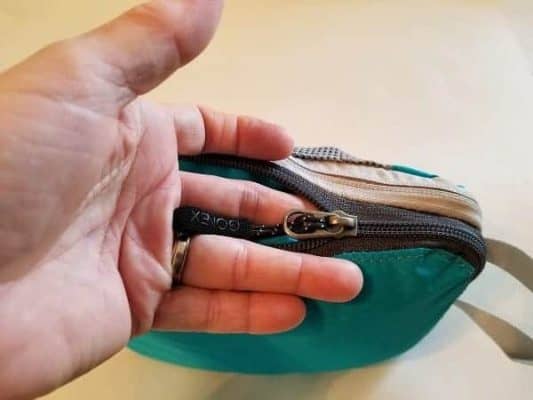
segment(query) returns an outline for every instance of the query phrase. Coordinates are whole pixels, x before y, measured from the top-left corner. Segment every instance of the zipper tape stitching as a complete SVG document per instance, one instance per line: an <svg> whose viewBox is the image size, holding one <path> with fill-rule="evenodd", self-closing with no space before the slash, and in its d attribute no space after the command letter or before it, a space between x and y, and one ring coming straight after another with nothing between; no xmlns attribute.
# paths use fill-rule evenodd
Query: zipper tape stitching
<svg viewBox="0 0 533 400"><path fill-rule="evenodd" d="M436 235L440 236L447 235L451 235L456 236L462 239L468 240L471 238L477 241L478 245L485 247L485 245L483 241L473 237L469 234L465 232L455 229L448 228L444 228L441 230L429 230L419 229L421 230L405 228L405 230L385 229L374 230L370 229L360 226L358 231L361 233L373 235L399 235L404 234L416 236L425 235Z"/></svg>

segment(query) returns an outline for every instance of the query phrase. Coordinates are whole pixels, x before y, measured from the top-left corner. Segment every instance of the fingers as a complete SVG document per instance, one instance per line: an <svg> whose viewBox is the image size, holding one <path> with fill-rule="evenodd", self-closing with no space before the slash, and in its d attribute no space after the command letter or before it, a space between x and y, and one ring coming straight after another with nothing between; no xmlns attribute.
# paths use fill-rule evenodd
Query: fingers
<svg viewBox="0 0 533 400"><path fill-rule="evenodd" d="M334 302L342 302L352 300L362 288L362 273L356 265L348 261L285 251L256 244L248 241L210 235L200 235L192 239L183 275L183 282L188 285L202 288L213 289L283 293Z"/></svg>
<svg viewBox="0 0 533 400"><path fill-rule="evenodd" d="M144 100L142 104L145 115L144 122L149 131L152 127L160 131L160 126L155 126L158 121L164 120L176 136L179 155L194 155L202 153L214 153L236 155L251 158L270 160L281 159L289 156L293 148L293 140L280 126L255 118L247 116L238 116L215 111L205 107L178 105L173 106L161 105Z"/></svg>
<svg viewBox="0 0 533 400"><path fill-rule="evenodd" d="M213 176L193 173L181 172L182 193L180 201L180 206L192 206L224 216L247 219L256 223L267 224L277 224L282 222L286 212L292 209L316 209L312 204L295 196L263 186L254 182L229 179Z"/></svg>
<svg viewBox="0 0 533 400"><path fill-rule="evenodd" d="M183 148L179 154L195 154L200 152L209 153L220 153L269 160L285 158L289 155L293 147L293 142L290 136L279 126L252 117L227 114L215 111L205 107L198 107L204 125L205 139L202 148ZM178 144L181 139L178 135Z"/></svg>
<svg viewBox="0 0 533 400"><path fill-rule="evenodd" d="M201 289L188 287L181 287L168 293L163 299L157 311L154 322L154 329L186 331L200 331L222 333L251 333L258 334L273 333L288 330L298 325L303 319L305 315L305 307L302 300L294 296L276 294L233 292Z"/></svg>
<svg viewBox="0 0 533 400"><path fill-rule="evenodd" d="M138 102L141 106L142 125L145 132L167 133L176 137L179 155L194 155L202 153L213 153L234 155L257 159L270 160L283 159L291 154L293 147L293 140L280 126L247 116L237 116L211 110L205 107L178 105L162 105L143 99Z"/></svg>

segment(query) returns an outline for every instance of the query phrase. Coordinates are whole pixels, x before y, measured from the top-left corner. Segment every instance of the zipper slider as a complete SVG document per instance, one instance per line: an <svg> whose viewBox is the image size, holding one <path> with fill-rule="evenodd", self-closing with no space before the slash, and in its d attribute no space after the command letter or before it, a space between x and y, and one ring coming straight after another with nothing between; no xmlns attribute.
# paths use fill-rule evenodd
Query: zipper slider
<svg viewBox="0 0 533 400"><path fill-rule="evenodd" d="M357 217L346 213L341 210L331 212L292 210L286 214L283 224L283 228L286 234L291 237L297 239L326 238L341 238L347 236L357 236L358 221Z"/></svg>

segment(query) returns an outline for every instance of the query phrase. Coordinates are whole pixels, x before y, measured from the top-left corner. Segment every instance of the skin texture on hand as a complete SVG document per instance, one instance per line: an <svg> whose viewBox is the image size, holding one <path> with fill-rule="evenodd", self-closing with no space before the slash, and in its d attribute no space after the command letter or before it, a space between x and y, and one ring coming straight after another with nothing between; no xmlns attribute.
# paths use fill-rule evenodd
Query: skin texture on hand
<svg viewBox="0 0 533 400"><path fill-rule="evenodd" d="M358 294L363 280L357 267L348 262L279 251L241 240L203 235L192 240L182 286L172 291L169 271L173 209L181 205L192 205L230 216L246 218L258 223L278 223L287 209L311 207L304 200L251 183L179 172L176 160L180 154L221 153L271 160L287 157L292 148L292 139L278 126L249 117L223 114L205 107L157 105L140 97L204 50L215 30L223 6L216 0L158 0L136 8L89 33L51 45L0 76L0 386L6 398L25 398L43 394L92 368L124 347L130 337L154 329L190 331L268 333L294 328L305 316L305 308L300 296L332 301L348 301Z"/></svg>

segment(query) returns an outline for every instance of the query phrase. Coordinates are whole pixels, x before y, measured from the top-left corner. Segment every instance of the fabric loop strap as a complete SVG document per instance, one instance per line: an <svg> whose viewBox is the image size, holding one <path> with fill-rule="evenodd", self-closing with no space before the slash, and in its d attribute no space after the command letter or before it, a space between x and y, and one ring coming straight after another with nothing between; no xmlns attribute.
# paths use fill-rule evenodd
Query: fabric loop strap
<svg viewBox="0 0 533 400"><path fill-rule="evenodd" d="M527 334L508 322L496 316L469 303L460 300L456 300L455 305L468 315L485 333L489 335L500 348L511 358L516 360L533 361L533 339ZM505 242L493 239L485 239L488 247L487 261L495 265L510 274L531 291L533 291L533 258L520 249Z"/></svg>
<svg viewBox="0 0 533 400"><path fill-rule="evenodd" d="M499 240L491 239L485 239L487 246L487 261L506 271L524 285L531 291L533 291L533 258L520 249L508 243Z"/></svg>

